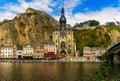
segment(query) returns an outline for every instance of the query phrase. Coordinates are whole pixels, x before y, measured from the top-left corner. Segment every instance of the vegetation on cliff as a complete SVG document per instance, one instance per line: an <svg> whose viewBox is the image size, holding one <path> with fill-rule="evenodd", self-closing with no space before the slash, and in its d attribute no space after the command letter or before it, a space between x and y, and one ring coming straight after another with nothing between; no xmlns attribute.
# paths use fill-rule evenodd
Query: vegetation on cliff
<svg viewBox="0 0 120 81"><path fill-rule="evenodd" d="M84 46L95 47L107 47L112 44L112 40L113 42L117 41L117 40L120 35L119 33L117 36L117 33L115 33L120 31L120 27L118 26L112 26L114 27L108 26L98 26L93 29L80 28L80 29L73 28L74 36L74 37L76 41L77 50L80 50L81 54ZM111 32L113 31L116 30L116 32L115 32Z"/></svg>
<svg viewBox="0 0 120 81"><path fill-rule="evenodd" d="M4 20L0 22L0 25L4 24L10 21L11 20L5 19Z"/></svg>

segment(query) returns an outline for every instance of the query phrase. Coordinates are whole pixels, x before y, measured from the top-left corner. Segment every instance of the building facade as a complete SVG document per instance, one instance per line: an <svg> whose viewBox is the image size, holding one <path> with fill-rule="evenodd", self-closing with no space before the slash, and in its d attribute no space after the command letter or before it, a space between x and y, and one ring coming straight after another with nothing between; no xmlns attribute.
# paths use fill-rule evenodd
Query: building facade
<svg viewBox="0 0 120 81"><path fill-rule="evenodd" d="M22 58L27 59L32 59L33 57L34 49L31 45L27 44L29 45L24 45L23 48L23 53Z"/></svg>
<svg viewBox="0 0 120 81"><path fill-rule="evenodd" d="M1 56L4 60L4 58L8 59L9 57L9 59L13 58L13 47L11 46L4 46L2 47L1 48Z"/></svg>
<svg viewBox="0 0 120 81"><path fill-rule="evenodd" d="M1 46L0 48L0 59L2 59L3 58L1 52Z"/></svg>
<svg viewBox="0 0 120 81"><path fill-rule="evenodd" d="M83 60L93 60L91 61L101 60L97 58L101 57L104 53L105 55L105 53L107 49L104 47L84 47L83 50Z"/></svg>
<svg viewBox="0 0 120 81"><path fill-rule="evenodd" d="M23 50L17 50L17 54L16 52L17 57L16 58L18 59L22 59L23 55Z"/></svg>
<svg viewBox="0 0 120 81"><path fill-rule="evenodd" d="M67 58L75 56L76 52L76 44L73 36L73 32L71 28L72 27L68 27L67 29L66 24L67 20L66 19L64 11L64 8L62 8L60 20L59 19L60 26L57 30L56 28L55 31L53 33L53 42L55 43L56 49L57 54L61 57L59 58L64 58L69 57Z"/></svg>
<svg viewBox="0 0 120 81"><path fill-rule="evenodd" d="M47 59L52 59L57 58L57 55L56 46L53 42L49 42L45 44L44 47L44 58Z"/></svg>
<svg viewBox="0 0 120 81"><path fill-rule="evenodd" d="M90 47L84 47L83 50L83 60L92 60L92 55L93 57L92 51Z"/></svg>
<svg viewBox="0 0 120 81"><path fill-rule="evenodd" d="M13 45L13 58L16 59L17 57L17 46L15 45Z"/></svg>
<svg viewBox="0 0 120 81"><path fill-rule="evenodd" d="M35 45L34 46L34 53L33 58L37 59L41 59L44 58L44 45L42 44L37 44Z"/></svg>

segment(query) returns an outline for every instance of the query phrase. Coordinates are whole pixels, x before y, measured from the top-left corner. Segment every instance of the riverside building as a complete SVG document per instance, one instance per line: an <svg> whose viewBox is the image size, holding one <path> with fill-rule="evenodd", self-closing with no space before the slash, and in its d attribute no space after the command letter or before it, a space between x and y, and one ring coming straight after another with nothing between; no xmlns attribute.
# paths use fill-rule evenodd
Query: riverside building
<svg viewBox="0 0 120 81"><path fill-rule="evenodd" d="M47 59L56 59L57 57L56 47L54 43L53 42L49 42L45 44L44 47L44 58Z"/></svg>
<svg viewBox="0 0 120 81"><path fill-rule="evenodd" d="M36 59L43 59L44 57L44 45L42 44L37 44L35 45L34 46L34 51L33 58Z"/></svg>
<svg viewBox="0 0 120 81"><path fill-rule="evenodd" d="M33 59L34 48L30 45L28 44L29 45L24 45L23 48L23 53L22 58L25 59Z"/></svg>
<svg viewBox="0 0 120 81"><path fill-rule="evenodd" d="M13 47L11 46L5 46L1 47L1 57L4 59L12 59L13 57Z"/></svg>

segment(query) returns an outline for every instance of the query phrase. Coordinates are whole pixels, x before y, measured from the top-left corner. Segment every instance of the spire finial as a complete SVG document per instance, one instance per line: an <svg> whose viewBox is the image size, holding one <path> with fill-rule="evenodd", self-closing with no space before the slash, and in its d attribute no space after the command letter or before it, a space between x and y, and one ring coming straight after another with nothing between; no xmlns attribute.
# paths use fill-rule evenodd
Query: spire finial
<svg viewBox="0 0 120 81"><path fill-rule="evenodd" d="M27 0L28 5L29 3L29 9L31 6L29 2L29 0Z"/></svg>
<svg viewBox="0 0 120 81"><path fill-rule="evenodd" d="M64 0L62 2L62 9L64 6Z"/></svg>
<svg viewBox="0 0 120 81"><path fill-rule="evenodd" d="M64 0L62 0L62 9L61 13L63 14L60 15L64 14Z"/></svg>

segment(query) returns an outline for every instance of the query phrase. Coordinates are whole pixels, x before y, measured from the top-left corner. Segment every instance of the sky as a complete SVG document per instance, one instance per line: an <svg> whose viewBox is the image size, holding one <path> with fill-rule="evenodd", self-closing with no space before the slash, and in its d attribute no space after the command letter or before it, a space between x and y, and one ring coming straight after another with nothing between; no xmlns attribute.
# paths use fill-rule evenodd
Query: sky
<svg viewBox="0 0 120 81"><path fill-rule="evenodd" d="M75 23L78 23L83 22L89 20L96 20L100 22L100 24L105 24L107 22L115 22L114 18L115 19L119 21L120 21L120 0L64 0L65 15L67 19L67 24L71 24L69 25L74 26ZM63 4L63 0L0 0L0 21L2 21L4 19L12 19L19 13L24 13L26 9L30 7L39 10L44 11L59 21L59 20L61 13L61 8Z"/></svg>

